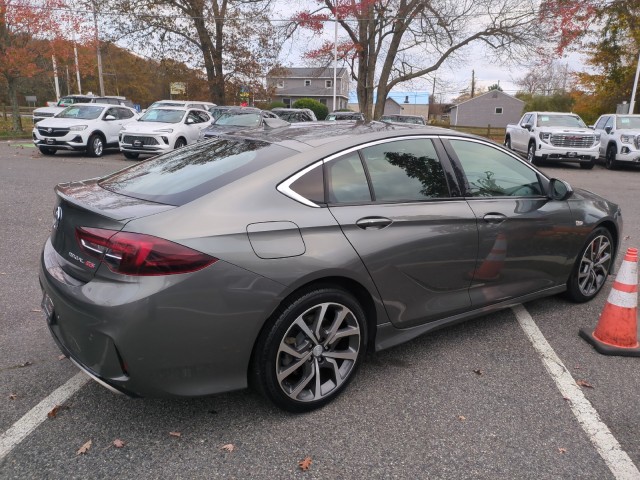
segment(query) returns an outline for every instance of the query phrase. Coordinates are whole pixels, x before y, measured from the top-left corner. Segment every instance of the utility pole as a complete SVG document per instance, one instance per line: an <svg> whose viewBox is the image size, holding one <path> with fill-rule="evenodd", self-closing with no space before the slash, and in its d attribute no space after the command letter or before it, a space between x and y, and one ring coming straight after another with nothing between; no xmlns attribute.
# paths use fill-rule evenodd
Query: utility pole
<svg viewBox="0 0 640 480"><path fill-rule="evenodd" d="M640 55L639 55L635 78L633 87L632 92L629 109L629 114L633 114L634 110L635 100L635 94L637 89L639 76L640 74Z"/></svg>
<svg viewBox="0 0 640 480"><path fill-rule="evenodd" d="M94 29L97 53L98 71L100 91L100 95L103 96L105 95L104 82L103 78L102 65L98 28L96 9L95 1L92 1L94 22Z"/></svg>
<svg viewBox="0 0 640 480"><path fill-rule="evenodd" d="M53 69L54 73L54 78L56 94L56 101L58 101L61 97L59 84L58 75L57 65L55 57L56 56L52 56Z"/></svg>
<svg viewBox="0 0 640 480"><path fill-rule="evenodd" d="M475 94L475 72L476 71L472 70L471 90L471 98L474 98Z"/></svg>
<svg viewBox="0 0 640 480"><path fill-rule="evenodd" d="M337 84L336 86L337 80L337 45L338 29L338 25L337 12L334 19L334 54L333 77L333 111L336 111L336 92Z"/></svg>
<svg viewBox="0 0 640 480"><path fill-rule="evenodd" d="M77 81L78 93L80 94L82 93L81 82L78 58L77 47L74 41L74 55L75 59L76 75Z"/></svg>

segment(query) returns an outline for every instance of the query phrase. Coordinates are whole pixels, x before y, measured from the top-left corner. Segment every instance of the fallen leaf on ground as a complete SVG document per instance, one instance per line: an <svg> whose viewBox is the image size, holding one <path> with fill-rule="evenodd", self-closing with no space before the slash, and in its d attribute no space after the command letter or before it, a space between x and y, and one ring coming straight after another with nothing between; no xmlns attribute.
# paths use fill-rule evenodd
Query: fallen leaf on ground
<svg viewBox="0 0 640 480"><path fill-rule="evenodd" d="M482 370L478 369L474 369L473 372L478 375L482 375L483 374Z"/></svg>
<svg viewBox="0 0 640 480"><path fill-rule="evenodd" d="M582 387L589 388L594 388L593 385L589 384L587 381L583 380L578 380L577 379L576 384Z"/></svg>
<svg viewBox="0 0 640 480"><path fill-rule="evenodd" d="M177 437L181 437L181 433L179 432L169 432L169 435L172 436Z"/></svg>
<svg viewBox="0 0 640 480"><path fill-rule="evenodd" d="M465 421L466 419L466 417L461 415L459 415L458 418L460 421Z"/></svg>
<svg viewBox="0 0 640 480"><path fill-rule="evenodd" d="M312 463L312 459L310 457L306 457L306 458L298 462L298 464L299 466L302 471L307 471L310 467Z"/></svg>
<svg viewBox="0 0 640 480"><path fill-rule="evenodd" d="M62 354L58 356L58 360L62 360L68 357L65 356L67 355Z"/></svg>
<svg viewBox="0 0 640 480"><path fill-rule="evenodd" d="M628 235L624 237L624 240L629 240L631 237Z"/></svg>
<svg viewBox="0 0 640 480"><path fill-rule="evenodd" d="M113 446L116 448L122 448L125 446L125 442L120 439L115 439L113 442Z"/></svg>
<svg viewBox="0 0 640 480"><path fill-rule="evenodd" d="M224 450L228 452L232 452L235 448L236 447L232 444L226 444L219 448L222 450Z"/></svg>
<svg viewBox="0 0 640 480"><path fill-rule="evenodd" d="M559 453L561 454L565 454L567 452L566 448L565 448L559 447L561 448L558 448Z"/></svg>
<svg viewBox="0 0 640 480"><path fill-rule="evenodd" d="M18 364L17 367L20 368L27 367L33 365L32 362L28 361L25 362L21 364Z"/></svg>
<svg viewBox="0 0 640 480"><path fill-rule="evenodd" d="M52 410L50 410L47 414L48 418L50 418L51 419L56 417L61 408L61 406L59 405L55 405Z"/></svg>
<svg viewBox="0 0 640 480"><path fill-rule="evenodd" d="M89 449L90 449L92 445L92 441L90 440L84 444L77 450L76 455L85 454L86 454Z"/></svg>
<svg viewBox="0 0 640 480"><path fill-rule="evenodd" d="M17 399L17 395L16 393L12 393L9 395L9 399L11 400L15 400Z"/></svg>

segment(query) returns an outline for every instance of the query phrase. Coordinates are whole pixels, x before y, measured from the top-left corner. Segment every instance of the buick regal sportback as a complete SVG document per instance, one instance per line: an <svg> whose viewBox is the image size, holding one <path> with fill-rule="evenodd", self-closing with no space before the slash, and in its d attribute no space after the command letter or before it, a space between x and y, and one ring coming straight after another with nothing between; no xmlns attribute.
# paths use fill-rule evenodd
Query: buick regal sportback
<svg viewBox="0 0 640 480"><path fill-rule="evenodd" d="M388 348L440 327L526 301L561 293L579 303L596 297L613 266L622 230L620 207L596 195L547 176L511 152L491 141L447 130L387 123L309 123L275 129L222 136L161 155L102 178L57 185L53 227L42 253L40 275L47 322L57 345L82 369L108 388L134 396L200 396L253 386L279 407L298 413L325 405L345 389L368 351Z"/></svg>

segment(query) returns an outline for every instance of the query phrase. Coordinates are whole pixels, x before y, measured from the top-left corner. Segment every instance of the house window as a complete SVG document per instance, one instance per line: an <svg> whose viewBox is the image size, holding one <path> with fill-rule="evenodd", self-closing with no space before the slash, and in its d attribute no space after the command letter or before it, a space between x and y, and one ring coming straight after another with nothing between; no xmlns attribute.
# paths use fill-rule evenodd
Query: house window
<svg viewBox="0 0 640 480"><path fill-rule="evenodd" d="M311 86L311 80L306 79L305 81L304 79L304 86L307 87Z"/></svg>
<svg viewBox="0 0 640 480"><path fill-rule="evenodd" d="M325 80L325 87L327 88L331 88L333 84L332 81L333 80Z"/></svg>
<svg viewBox="0 0 640 480"><path fill-rule="evenodd" d="M285 81L283 80L278 80L277 83L277 88L284 88L285 86Z"/></svg>
<svg viewBox="0 0 640 480"><path fill-rule="evenodd" d="M495 107L495 114L503 114L503 107Z"/></svg>
<svg viewBox="0 0 640 480"><path fill-rule="evenodd" d="M283 98L283 102L286 106L287 108L291 108L291 99L289 98Z"/></svg>

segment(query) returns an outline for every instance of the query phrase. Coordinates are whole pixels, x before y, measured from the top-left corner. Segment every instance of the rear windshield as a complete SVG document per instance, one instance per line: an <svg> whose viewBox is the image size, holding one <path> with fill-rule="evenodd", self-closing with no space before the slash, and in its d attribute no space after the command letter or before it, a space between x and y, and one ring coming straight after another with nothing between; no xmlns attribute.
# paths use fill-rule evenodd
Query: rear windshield
<svg viewBox="0 0 640 480"><path fill-rule="evenodd" d="M119 194L170 205L182 205L209 193L234 181L292 155L298 152L287 148L261 141L249 140L235 140L218 138L210 141L203 142L156 157L106 177L98 182L101 187Z"/></svg>

